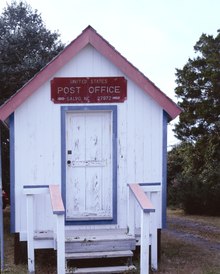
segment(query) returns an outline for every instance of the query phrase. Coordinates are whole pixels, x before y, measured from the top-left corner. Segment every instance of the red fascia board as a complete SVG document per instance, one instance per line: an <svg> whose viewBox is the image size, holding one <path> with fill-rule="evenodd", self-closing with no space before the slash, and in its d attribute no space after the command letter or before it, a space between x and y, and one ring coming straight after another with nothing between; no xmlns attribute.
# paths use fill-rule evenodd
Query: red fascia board
<svg viewBox="0 0 220 274"><path fill-rule="evenodd" d="M181 109L169 98L161 91L145 76L135 67L130 63L118 52L101 36L91 27L89 26L74 40L56 57L37 74L26 84L13 96L4 104L0 108L0 120L5 121L8 117L12 113L30 96L43 84L47 81L72 58L83 48L90 43L94 48L118 67L118 68L141 88L159 104L169 115L173 119L181 113Z"/></svg>
<svg viewBox="0 0 220 274"><path fill-rule="evenodd" d="M126 59L110 45L107 41L97 34L91 31L90 36L90 43L103 55L113 63L116 67L120 68L122 72L126 75L142 89L160 105L169 115L173 119L177 117L181 113L181 109L168 97L158 88L142 73Z"/></svg>
<svg viewBox="0 0 220 274"><path fill-rule="evenodd" d="M72 58L85 46L88 44L88 37L85 35L81 35L73 41L57 56L49 63L38 73L28 82L15 94L7 101L0 108L0 120L4 121L30 96L42 85L47 81L60 69Z"/></svg>

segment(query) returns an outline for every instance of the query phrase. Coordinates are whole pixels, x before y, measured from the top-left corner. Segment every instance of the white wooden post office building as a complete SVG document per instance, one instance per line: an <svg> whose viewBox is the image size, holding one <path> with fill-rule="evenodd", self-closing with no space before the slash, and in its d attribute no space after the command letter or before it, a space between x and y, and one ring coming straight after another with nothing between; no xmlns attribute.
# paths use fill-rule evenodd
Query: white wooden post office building
<svg viewBox="0 0 220 274"><path fill-rule="evenodd" d="M166 220L166 185L167 123L180 114L180 108L89 25L83 32L0 108L0 120L9 125L10 135L11 210L11 228L13 233L19 233L20 241L28 241L28 272L35 272L34 249L43 248L57 248L57 263L58 273L70 272L75 273L93 273L91 268L82 270L76 267L71 270L67 268L69 259L111 257L130 257L137 243L141 245L141 273L148 273L149 244L156 253L156 230L164 227ZM116 273L134 268L130 266L95 267L94 273ZM152 255L151 267L157 268L157 256Z"/></svg>

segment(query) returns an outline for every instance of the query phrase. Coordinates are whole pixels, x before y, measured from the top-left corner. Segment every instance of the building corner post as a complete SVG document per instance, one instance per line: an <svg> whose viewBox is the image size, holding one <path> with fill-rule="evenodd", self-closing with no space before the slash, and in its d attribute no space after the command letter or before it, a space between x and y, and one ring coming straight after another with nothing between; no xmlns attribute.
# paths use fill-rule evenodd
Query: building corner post
<svg viewBox="0 0 220 274"><path fill-rule="evenodd" d="M0 124L0 268L2 272L4 268L4 233L3 228L4 230L3 221L3 213L2 196L2 162L2 150L1 133L1 121Z"/></svg>

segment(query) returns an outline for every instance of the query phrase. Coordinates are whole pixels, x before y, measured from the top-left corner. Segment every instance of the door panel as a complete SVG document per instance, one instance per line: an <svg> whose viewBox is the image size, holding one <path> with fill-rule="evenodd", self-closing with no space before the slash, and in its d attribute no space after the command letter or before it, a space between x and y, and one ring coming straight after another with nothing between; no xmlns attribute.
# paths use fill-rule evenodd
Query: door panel
<svg viewBox="0 0 220 274"><path fill-rule="evenodd" d="M66 218L70 220L95 220L112 219L113 215L112 204L113 195L112 174L112 115L110 111L88 111L84 112L66 112L66 157L67 161L66 170Z"/></svg>

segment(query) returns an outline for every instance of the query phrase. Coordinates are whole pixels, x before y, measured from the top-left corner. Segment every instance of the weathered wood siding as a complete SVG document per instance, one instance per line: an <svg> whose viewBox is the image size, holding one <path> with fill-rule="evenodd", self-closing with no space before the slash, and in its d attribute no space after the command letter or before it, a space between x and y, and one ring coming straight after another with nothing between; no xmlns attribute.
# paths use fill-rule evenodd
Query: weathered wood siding
<svg viewBox="0 0 220 274"><path fill-rule="evenodd" d="M127 205L127 183L144 182L162 182L162 155L163 123L163 111L160 106L156 103L134 83L129 80L121 71L100 54L92 46L86 46L79 54L59 71L54 77L79 77L124 76L128 82L127 88L128 92L128 99L123 103L115 104L118 108L118 176L117 180L118 202L118 227L126 227ZM17 232L26 230L26 208L25 197L22 193L23 185L48 184L61 184L61 105L51 102L50 97L50 83L47 82L21 105L15 112L14 117L14 129L15 143L11 145L14 149L15 161L14 169L15 185L15 202L16 206L15 229ZM49 203L49 199L38 197L37 200L35 227L38 229L50 229L54 224L54 220L50 212L51 206ZM43 221L46 215L47 222Z"/></svg>

